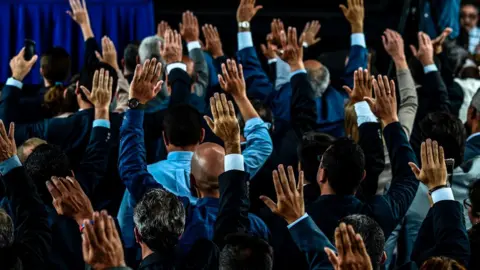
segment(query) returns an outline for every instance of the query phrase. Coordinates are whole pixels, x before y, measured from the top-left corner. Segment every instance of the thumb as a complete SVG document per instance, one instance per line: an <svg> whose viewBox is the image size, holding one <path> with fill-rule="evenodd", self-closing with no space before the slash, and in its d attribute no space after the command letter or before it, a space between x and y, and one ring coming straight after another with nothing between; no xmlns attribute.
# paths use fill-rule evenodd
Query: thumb
<svg viewBox="0 0 480 270"><path fill-rule="evenodd" d="M343 88L351 98L351 95L352 97L353 91L350 87L345 85L344 87L343 85Z"/></svg>
<svg viewBox="0 0 480 270"><path fill-rule="evenodd" d="M411 162L408 163L408 164L418 180L420 180L419 178L421 171L415 163Z"/></svg>
<svg viewBox="0 0 480 270"><path fill-rule="evenodd" d="M154 88L154 96L155 96L161 91L162 87L162 86L164 82L165 81L162 80L158 81Z"/></svg>
<svg viewBox="0 0 480 270"><path fill-rule="evenodd" d="M35 64L38 59L38 55L34 55L31 60L27 62L28 66L31 67Z"/></svg>
<svg viewBox="0 0 480 270"><path fill-rule="evenodd" d="M255 8L255 13L262 9L263 7L264 6L260 5L256 7Z"/></svg>
<svg viewBox="0 0 480 270"><path fill-rule="evenodd" d="M369 104L370 108L373 111L371 112L375 112L375 100L372 98L368 97L364 97L364 100Z"/></svg>
<svg viewBox="0 0 480 270"><path fill-rule="evenodd" d="M90 101L91 92L86 88L87 87L82 86L80 86L80 87L83 92L87 97Z"/></svg>
<svg viewBox="0 0 480 270"><path fill-rule="evenodd" d="M268 197L263 195L259 197L269 209L274 213L276 213L278 209L276 203Z"/></svg>
<svg viewBox="0 0 480 270"><path fill-rule="evenodd" d="M204 116L204 118L207 123L207 124L212 131L213 132L215 128L215 126L214 122L210 117L206 116Z"/></svg>
<svg viewBox="0 0 480 270"><path fill-rule="evenodd" d="M345 5L342 4L338 6L340 7L340 8L345 16L346 16L346 15L348 11L348 10Z"/></svg>
<svg viewBox="0 0 480 270"><path fill-rule="evenodd" d="M409 46L411 50L413 55L416 57L418 56L418 52L416 48L412 45Z"/></svg>
<svg viewBox="0 0 480 270"><path fill-rule="evenodd" d="M103 62L103 58L101 54L97 51L95 51L96 58L101 62Z"/></svg>
<svg viewBox="0 0 480 270"><path fill-rule="evenodd" d="M321 38L316 38L313 43L312 45L317 43L321 41Z"/></svg>
<svg viewBox="0 0 480 270"><path fill-rule="evenodd" d="M334 267L334 269L337 269L339 266L339 262L337 257L335 253L332 249L325 247L324 250L325 251L327 255L329 260Z"/></svg>

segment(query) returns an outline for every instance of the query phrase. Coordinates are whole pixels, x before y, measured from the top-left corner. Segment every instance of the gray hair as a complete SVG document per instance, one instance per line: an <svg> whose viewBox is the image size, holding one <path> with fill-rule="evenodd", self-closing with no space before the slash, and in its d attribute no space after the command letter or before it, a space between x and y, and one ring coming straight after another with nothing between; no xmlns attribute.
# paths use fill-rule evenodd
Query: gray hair
<svg viewBox="0 0 480 270"><path fill-rule="evenodd" d="M141 237L141 241L154 251L164 252L171 251L178 242L178 240L184 230L185 222L185 211L182 202L174 195L161 189L153 189L146 193L134 209L134 223Z"/></svg>
<svg viewBox="0 0 480 270"><path fill-rule="evenodd" d="M313 88L315 97L320 97L324 94L328 87L330 83L330 73L328 69L324 64L320 68L316 69L309 69L307 73L308 79L311 84L312 88Z"/></svg>
<svg viewBox="0 0 480 270"><path fill-rule="evenodd" d="M13 222L11 218L6 212L5 210L0 208L0 248L4 248L12 246L14 241L14 229Z"/></svg>
<svg viewBox="0 0 480 270"><path fill-rule="evenodd" d="M480 111L480 89L478 89L476 93L474 95L471 102L471 106L473 107L478 111Z"/></svg>
<svg viewBox="0 0 480 270"><path fill-rule="evenodd" d="M164 62L161 56L160 51L159 43L163 42L163 40L159 37L155 35L154 36L150 36L143 39L140 45L138 50L138 54L140 59L140 63L142 64L148 59L150 59L155 58L163 63Z"/></svg>

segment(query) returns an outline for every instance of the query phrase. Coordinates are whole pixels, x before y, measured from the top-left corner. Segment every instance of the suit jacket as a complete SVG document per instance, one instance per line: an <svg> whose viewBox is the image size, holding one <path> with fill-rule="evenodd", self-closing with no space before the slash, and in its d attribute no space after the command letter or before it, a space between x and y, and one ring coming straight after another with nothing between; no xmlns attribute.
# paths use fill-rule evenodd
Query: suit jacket
<svg viewBox="0 0 480 270"><path fill-rule="evenodd" d="M306 217L291 227L289 230L293 240L299 249L304 254L309 265L309 269L333 269L333 267L329 260L327 255L324 250L325 246L336 252L336 249L325 235L317 226L313 220L309 217Z"/></svg>
<svg viewBox="0 0 480 270"><path fill-rule="evenodd" d="M423 223L418 234L414 249L412 253L411 258L419 267L428 259L435 256L444 256L455 260L463 265L467 266L470 259L470 245L462 213L464 207L459 203L455 201L440 201L433 205Z"/></svg>
<svg viewBox="0 0 480 270"><path fill-rule="evenodd" d="M52 237L48 222L47 213L37 193L33 182L26 173L23 167L18 167L13 169L3 176L3 181L6 188L8 198L14 211L12 218L15 226L15 240L12 252L8 251L2 250L1 256L2 268L9 269L9 264L15 263L17 258L23 263L23 269L51 269L45 266L51 246Z"/></svg>

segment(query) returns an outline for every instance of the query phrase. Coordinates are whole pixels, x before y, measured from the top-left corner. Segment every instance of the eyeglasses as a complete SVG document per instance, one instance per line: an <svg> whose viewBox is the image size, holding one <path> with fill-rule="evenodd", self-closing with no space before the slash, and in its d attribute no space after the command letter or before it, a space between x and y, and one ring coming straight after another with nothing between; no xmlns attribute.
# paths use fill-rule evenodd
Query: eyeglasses
<svg viewBox="0 0 480 270"><path fill-rule="evenodd" d="M468 198L464 200L463 203L463 204L466 209L470 209L472 206L470 199L468 199Z"/></svg>

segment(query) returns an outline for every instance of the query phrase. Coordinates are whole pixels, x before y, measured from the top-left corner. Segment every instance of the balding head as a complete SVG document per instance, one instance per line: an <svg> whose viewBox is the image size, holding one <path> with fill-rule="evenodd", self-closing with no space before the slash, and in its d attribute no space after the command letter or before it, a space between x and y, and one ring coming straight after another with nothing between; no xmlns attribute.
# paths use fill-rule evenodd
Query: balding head
<svg viewBox="0 0 480 270"><path fill-rule="evenodd" d="M316 97L320 97L324 94L328 87L330 83L330 74L328 68L320 63L319 61L315 60L308 60L304 62L305 68L307 71L308 78L314 91Z"/></svg>
<svg viewBox="0 0 480 270"><path fill-rule="evenodd" d="M211 194L218 193L218 176L224 172L224 161L225 153L224 148L217 144L211 143L203 143L197 147L192 158L191 165L191 173L194 179L194 184L201 193L206 194Z"/></svg>

